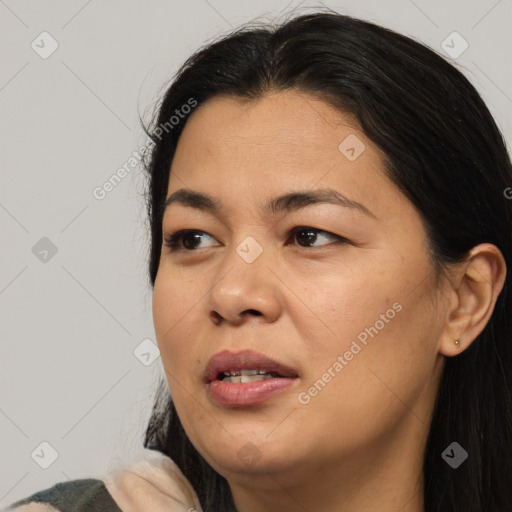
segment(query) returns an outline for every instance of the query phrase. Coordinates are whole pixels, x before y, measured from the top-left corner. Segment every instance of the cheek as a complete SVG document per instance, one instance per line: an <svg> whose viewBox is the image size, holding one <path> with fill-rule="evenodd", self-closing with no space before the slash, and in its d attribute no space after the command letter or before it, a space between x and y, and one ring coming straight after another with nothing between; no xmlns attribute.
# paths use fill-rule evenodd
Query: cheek
<svg viewBox="0 0 512 512"><path fill-rule="evenodd" d="M166 281L160 277L156 278L154 287L152 304L153 316L153 320L157 341L160 347L160 350L165 347L165 338L172 332L173 318L176 311L175 296L171 291L169 286L166 286Z"/></svg>
<svg viewBox="0 0 512 512"><path fill-rule="evenodd" d="M161 273L156 278L153 293L153 320L155 332L165 370L174 373L185 367L183 359L187 352L185 349L193 339L194 331L191 327L194 315L198 315L196 309L200 307L199 301L194 299L196 296L178 276L165 276Z"/></svg>
<svg viewBox="0 0 512 512"><path fill-rule="evenodd" d="M429 386L436 361L436 344L442 326L437 322L429 291L425 289L416 289L413 293L379 294L376 290L363 305L346 304L346 319L338 318L337 332L344 333L321 354L317 352L312 355L318 357L314 364L314 373L310 374L308 393L314 406L320 409L328 407L330 403L343 404L333 415L342 416L348 414L354 418L359 418L361 424L366 424L366 420L392 421L423 400L423 394L429 392Z"/></svg>
<svg viewBox="0 0 512 512"><path fill-rule="evenodd" d="M302 320L307 339L315 341L308 345L308 370L304 386L310 386L320 379L319 386L323 395L323 384L333 392L350 395L343 398L350 402L352 397L367 397L369 409L372 401L377 404L384 394L395 392L407 399L413 399L431 372L436 360L436 344L440 334L441 324L437 319L429 281L411 277L402 269L394 268L389 264L387 275L379 271L380 266L330 285L325 282L320 294L315 298L319 320L308 325Z"/></svg>
<svg viewBox="0 0 512 512"><path fill-rule="evenodd" d="M295 320L305 335L305 339L310 340L308 351L313 366L323 365L350 350L354 340L358 342L362 353L372 340L381 338L390 331L390 327L402 313L398 311L401 307L397 300L396 285L392 282L386 282L378 271L378 267L359 269L344 274L330 275L331 279L323 279L318 286L309 288L303 296L307 298L309 309L296 316ZM362 359L359 354L356 359Z"/></svg>

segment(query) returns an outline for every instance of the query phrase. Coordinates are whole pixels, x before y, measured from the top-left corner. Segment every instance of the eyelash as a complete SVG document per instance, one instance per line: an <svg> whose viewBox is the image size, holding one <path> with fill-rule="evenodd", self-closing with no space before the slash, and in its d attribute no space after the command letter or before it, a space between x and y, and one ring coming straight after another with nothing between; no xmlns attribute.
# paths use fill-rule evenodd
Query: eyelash
<svg viewBox="0 0 512 512"><path fill-rule="evenodd" d="M172 233L166 237L164 237L164 246L168 247L170 252L186 251L191 252L197 251L199 249L186 249L179 246L183 236L192 233L204 234L210 236L205 232L200 230L184 229ZM298 226L288 231L289 238L294 236L302 231L309 231L326 234L338 240L336 243L351 243L347 239L324 230L319 229L307 226ZM303 246L298 246L306 249L309 247ZM327 246L332 244L323 244ZM319 247L310 247L314 249Z"/></svg>

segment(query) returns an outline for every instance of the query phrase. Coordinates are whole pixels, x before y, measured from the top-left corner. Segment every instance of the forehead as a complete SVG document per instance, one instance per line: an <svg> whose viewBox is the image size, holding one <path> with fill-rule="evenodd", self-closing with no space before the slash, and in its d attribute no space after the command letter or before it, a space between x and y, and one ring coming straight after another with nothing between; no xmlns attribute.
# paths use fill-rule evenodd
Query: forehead
<svg viewBox="0 0 512 512"><path fill-rule="evenodd" d="M363 203L377 215L379 199L394 200L399 192L384 173L384 154L363 132L354 118L314 96L294 91L286 91L266 95L255 101L244 101L228 96L217 96L202 104L190 117L181 135L171 169L168 194L184 187L202 190L230 202L243 201L255 196L268 197L296 189L332 188L354 200Z"/></svg>
<svg viewBox="0 0 512 512"><path fill-rule="evenodd" d="M182 135L182 139L187 139L191 131L193 137L202 139L205 147L197 148L206 151L213 149L220 154L223 149L230 150L230 156L234 146L239 147L241 152L264 146L267 151L274 149L289 157L298 154L302 157L307 156L315 150L322 151L332 149L333 145L344 133L361 132L359 125L353 116L343 113L329 104L311 95L295 91L281 91L267 94L256 100L248 100L230 96L216 96L201 105L189 119Z"/></svg>

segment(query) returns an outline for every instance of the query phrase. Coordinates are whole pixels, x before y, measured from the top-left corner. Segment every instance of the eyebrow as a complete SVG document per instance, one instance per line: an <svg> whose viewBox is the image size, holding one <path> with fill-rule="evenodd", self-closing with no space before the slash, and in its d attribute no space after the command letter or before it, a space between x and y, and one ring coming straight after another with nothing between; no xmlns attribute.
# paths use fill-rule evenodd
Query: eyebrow
<svg viewBox="0 0 512 512"><path fill-rule="evenodd" d="M271 199L264 205L260 206L260 209L263 214L269 214L276 215L284 212L289 213L306 207L312 205L326 203L354 209L372 218L378 219L369 209L359 202L352 200L335 190L326 188L328 189L302 190L288 193ZM219 200L209 195L185 188L182 188L171 194L166 200L164 206L164 211L172 204L179 204L183 206L197 209L213 213L217 213L221 211L222 207Z"/></svg>

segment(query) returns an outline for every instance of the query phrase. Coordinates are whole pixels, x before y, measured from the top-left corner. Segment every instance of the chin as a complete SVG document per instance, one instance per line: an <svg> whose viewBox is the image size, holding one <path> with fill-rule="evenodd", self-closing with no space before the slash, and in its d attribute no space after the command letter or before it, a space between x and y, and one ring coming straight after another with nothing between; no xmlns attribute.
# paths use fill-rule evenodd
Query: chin
<svg viewBox="0 0 512 512"><path fill-rule="evenodd" d="M262 428L263 434L250 434L246 431L232 432L233 437L226 433L220 440L218 436L212 439L204 440L200 446L200 452L212 467L225 478L232 473L250 475L264 475L271 473L285 471L294 467L298 462L296 458L298 454L296 448L291 445L287 446L282 439L265 438L271 430ZM293 439L293 436L287 435L286 439ZM293 460L290 454L294 455Z"/></svg>

